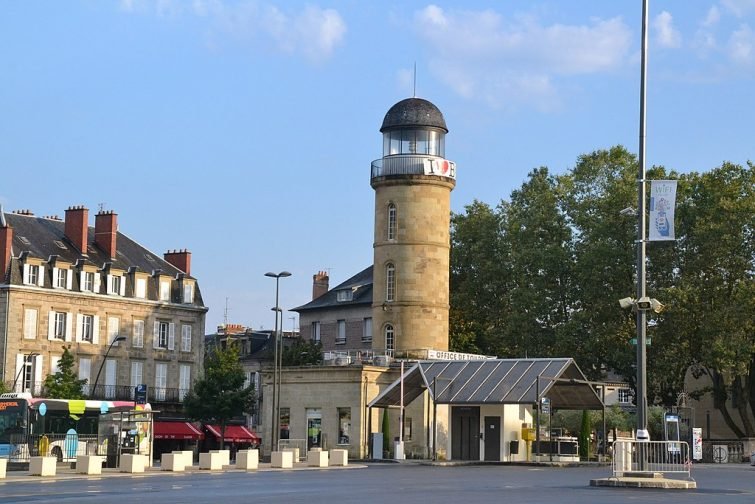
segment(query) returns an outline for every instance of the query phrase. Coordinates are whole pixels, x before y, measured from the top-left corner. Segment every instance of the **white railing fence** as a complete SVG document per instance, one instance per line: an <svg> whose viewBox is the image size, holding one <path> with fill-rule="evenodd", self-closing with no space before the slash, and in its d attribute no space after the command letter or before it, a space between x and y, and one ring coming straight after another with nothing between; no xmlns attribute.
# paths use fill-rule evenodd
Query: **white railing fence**
<svg viewBox="0 0 755 504"><path fill-rule="evenodd" d="M621 440L613 443L613 453L612 472L614 477L629 476L634 472L651 472L684 476L691 480L691 461L688 443L672 441L645 441Z"/></svg>

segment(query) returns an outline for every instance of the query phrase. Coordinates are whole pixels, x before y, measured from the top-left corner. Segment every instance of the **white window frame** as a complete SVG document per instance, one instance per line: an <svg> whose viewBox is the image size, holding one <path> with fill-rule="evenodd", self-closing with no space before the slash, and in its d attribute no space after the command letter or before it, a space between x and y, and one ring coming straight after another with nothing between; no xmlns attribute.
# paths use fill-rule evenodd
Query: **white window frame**
<svg viewBox="0 0 755 504"><path fill-rule="evenodd" d="M618 388L617 393L617 399L619 404L630 404L632 401L632 392L630 388L625 388L621 387L623 388Z"/></svg>
<svg viewBox="0 0 755 504"><path fill-rule="evenodd" d="M191 386L191 366L187 364L181 364L179 368L179 400L183 400L186 395L189 391Z"/></svg>
<svg viewBox="0 0 755 504"><path fill-rule="evenodd" d="M143 384L143 372L144 362L142 361L133 360L131 363L131 373L130 382L131 388L130 395L133 399L135 395L135 389L137 385Z"/></svg>
<svg viewBox="0 0 755 504"><path fill-rule="evenodd" d="M394 263L388 263L385 268L386 276L386 283L385 302L392 302L395 300L396 292L395 267Z"/></svg>
<svg viewBox="0 0 755 504"><path fill-rule="evenodd" d="M159 320L154 323L153 343L153 347L157 349L163 349L172 350L174 349L175 329L175 323Z"/></svg>
<svg viewBox="0 0 755 504"><path fill-rule="evenodd" d="M54 324L52 334L52 339L57 340L61 340L66 341L66 338L68 330L67 323L69 318L70 318L68 313L58 311L54 311L52 319Z"/></svg>
<svg viewBox="0 0 755 504"><path fill-rule="evenodd" d="M146 299L147 295L147 279L143 278L136 278L135 285L135 297L143 299Z"/></svg>
<svg viewBox="0 0 755 504"><path fill-rule="evenodd" d="M97 315L83 314L77 314L77 342L85 342L94 344L98 344L99 330L99 318ZM88 327L91 331L86 331Z"/></svg>
<svg viewBox="0 0 755 504"><path fill-rule="evenodd" d="M42 265L30 264L23 264L23 283L26 285L30 285L42 287L44 284L44 273Z"/></svg>
<svg viewBox="0 0 755 504"><path fill-rule="evenodd" d="M114 295L125 296L125 280L123 276L119 275L107 275L107 294Z"/></svg>
<svg viewBox="0 0 755 504"><path fill-rule="evenodd" d="M161 280L159 283L159 301L170 301L171 281L169 280Z"/></svg>
<svg viewBox="0 0 755 504"><path fill-rule="evenodd" d="M96 282L97 275L95 272L89 271L82 271L82 285L81 290L88 292L95 292L96 290L97 280Z"/></svg>
<svg viewBox="0 0 755 504"><path fill-rule="evenodd" d="M71 283L72 277L70 269L66 268L59 268L55 267L57 268L53 268L53 276L54 288L71 290Z"/></svg>
<svg viewBox="0 0 755 504"><path fill-rule="evenodd" d="M387 211L387 239L392 241L396 239L396 234L397 214L396 205L392 202L388 204Z"/></svg>
<svg viewBox="0 0 755 504"><path fill-rule="evenodd" d="M384 328L385 344L385 349L389 352L389 356L395 349L395 330L393 324L386 324Z"/></svg>
<svg viewBox="0 0 755 504"><path fill-rule="evenodd" d="M335 343L338 344L346 344L346 323L345 319L341 319L337 321L337 327Z"/></svg>
<svg viewBox="0 0 755 504"><path fill-rule="evenodd" d="M38 323L38 310L34 308L24 308L24 339L37 339Z"/></svg>
<svg viewBox="0 0 755 504"><path fill-rule="evenodd" d="M192 304L194 301L194 284L189 282L185 282L183 286L183 304Z"/></svg>
<svg viewBox="0 0 755 504"><path fill-rule="evenodd" d="M154 395L157 401L164 401L166 396L167 382L167 371L168 365L164 362L155 362L155 390Z"/></svg>
<svg viewBox="0 0 755 504"><path fill-rule="evenodd" d="M145 321L141 319L134 319L133 324L133 329L132 346L136 348L143 348L144 342L144 337Z"/></svg>
<svg viewBox="0 0 755 504"><path fill-rule="evenodd" d="M191 352L192 338L192 326L188 324L182 324L181 329L181 352Z"/></svg>
<svg viewBox="0 0 755 504"><path fill-rule="evenodd" d="M372 317L366 317L363 319L363 323L362 342L371 342L373 337L372 332Z"/></svg>
<svg viewBox="0 0 755 504"><path fill-rule="evenodd" d="M120 318L113 316L109 316L107 320L108 324L107 323L108 339L107 337L108 344L112 343L120 334ZM118 346L120 344L115 342L114 346Z"/></svg>

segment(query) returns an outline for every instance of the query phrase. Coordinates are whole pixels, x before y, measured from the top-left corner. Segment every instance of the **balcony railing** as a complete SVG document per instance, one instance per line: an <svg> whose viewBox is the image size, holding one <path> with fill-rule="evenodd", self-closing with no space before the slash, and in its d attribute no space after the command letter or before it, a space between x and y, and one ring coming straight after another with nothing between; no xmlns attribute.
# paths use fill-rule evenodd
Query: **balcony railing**
<svg viewBox="0 0 755 504"><path fill-rule="evenodd" d="M407 154L408 155L393 155L378 159L372 162L371 167L371 178L396 175L438 175L455 179L455 163L436 156Z"/></svg>
<svg viewBox="0 0 755 504"><path fill-rule="evenodd" d="M88 399L99 400L114 400L133 401L135 398L135 392L134 387L130 386L97 385L93 391L90 385L85 385L81 388L83 393ZM189 389L175 388L161 388L149 387L147 401L151 403L181 403ZM16 384L16 390L13 390L13 382L5 382L6 389L12 392L30 392L33 397L49 397L41 382L37 383L33 383L23 388Z"/></svg>

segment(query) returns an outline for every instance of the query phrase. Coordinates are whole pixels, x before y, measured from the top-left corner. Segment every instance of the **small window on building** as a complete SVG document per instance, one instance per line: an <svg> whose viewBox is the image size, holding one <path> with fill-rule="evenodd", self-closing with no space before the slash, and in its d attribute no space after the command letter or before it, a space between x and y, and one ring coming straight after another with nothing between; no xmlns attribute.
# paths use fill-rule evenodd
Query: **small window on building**
<svg viewBox="0 0 755 504"><path fill-rule="evenodd" d="M337 331L335 343L338 344L346 344L346 320L337 320Z"/></svg>
<svg viewBox="0 0 755 504"><path fill-rule="evenodd" d="M337 291L336 295L337 295L337 302L352 301L353 299L353 290L349 288L350 289L344 289Z"/></svg>
<svg viewBox="0 0 755 504"><path fill-rule="evenodd" d="M388 227L387 230L387 240L396 240L396 208L395 204L391 203L388 205L387 220Z"/></svg>
<svg viewBox="0 0 755 504"><path fill-rule="evenodd" d="M395 339L394 328L391 324L387 324L384 331L385 339L385 347L390 356L395 348Z"/></svg>
<svg viewBox="0 0 755 504"><path fill-rule="evenodd" d="M165 281L160 281L160 300L163 301L170 301L170 290L171 285L170 281L164 280Z"/></svg>
<svg viewBox="0 0 755 504"><path fill-rule="evenodd" d="M372 318L368 317L363 319L363 327L362 342L372 342Z"/></svg>
<svg viewBox="0 0 755 504"><path fill-rule="evenodd" d="M145 321L137 319L133 321L133 334L132 343L133 347L138 348L143 348L144 335Z"/></svg>
<svg viewBox="0 0 755 504"><path fill-rule="evenodd" d="M55 268L55 278L54 280L56 288L60 288L64 289L69 288L68 278L69 276L69 270L64 268Z"/></svg>
<svg viewBox="0 0 755 504"><path fill-rule="evenodd" d="M24 284L28 285L43 286L43 270L41 265L24 264Z"/></svg>
<svg viewBox="0 0 755 504"><path fill-rule="evenodd" d="M117 317L108 317L108 344L112 343L119 335L120 325L120 319ZM114 346L118 346L118 343L115 343Z"/></svg>
<svg viewBox="0 0 755 504"><path fill-rule="evenodd" d="M193 297L194 285L191 283L184 283L183 288L183 303L188 304L193 304Z"/></svg>
<svg viewBox="0 0 755 504"><path fill-rule="evenodd" d="M96 276L94 272L83 272L83 284L82 291L95 292L95 278Z"/></svg>
<svg viewBox="0 0 755 504"><path fill-rule="evenodd" d="M192 329L191 325L185 324L182 325L181 346L181 351L186 352L190 352L192 345Z"/></svg>
<svg viewBox="0 0 755 504"><path fill-rule="evenodd" d="M145 299L146 297L146 279L142 278L137 278L136 280L135 297Z"/></svg>
<svg viewBox="0 0 755 504"><path fill-rule="evenodd" d="M109 284L108 289L108 294L119 295L123 295L123 288L125 285L123 282L123 277L119 275L113 275L108 277Z"/></svg>
<svg viewBox="0 0 755 504"><path fill-rule="evenodd" d="M346 445L350 443L351 417L351 408L337 408L339 422L338 445Z"/></svg>
<svg viewBox="0 0 755 504"><path fill-rule="evenodd" d="M67 323L67 314L64 312L54 312L53 317L53 329L52 338L58 340L64 341L66 339Z"/></svg>
<svg viewBox="0 0 755 504"><path fill-rule="evenodd" d="M631 389L627 388L621 388L617 390L618 394L618 402L621 404L627 404L631 403L632 397L631 393Z"/></svg>
<svg viewBox="0 0 755 504"><path fill-rule="evenodd" d="M318 321L316 322L312 322L311 327L311 340L318 343L321 341L320 322Z"/></svg>
<svg viewBox="0 0 755 504"><path fill-rule="evenodd" d="M24 339L36 339L37 335L37 329L38 311L35 309L30 309L28 308L24 310Z"/></svg>
<svg viewBox="0 0 755 504"><path fill-rule="evenodd" d="M386 294L385 301L389 302L393 302L395 298L395 267L392 263L386 264Z"/></svg>
<svg viewBox="0 0 755 504"><path fill-rule="evenodd" d="M94 316L90 315L81 315L81 323L79 329L80 341L94 343L94 333L95 329L94 322Z"/></svg>
<svg viewBox="0 0 755 504"><path fill-rule="evenodd" d="M170 341L170 326L173 325L167 322L159 321L155 322L155 326L154 343L156 348L168 349Z"/></svg>

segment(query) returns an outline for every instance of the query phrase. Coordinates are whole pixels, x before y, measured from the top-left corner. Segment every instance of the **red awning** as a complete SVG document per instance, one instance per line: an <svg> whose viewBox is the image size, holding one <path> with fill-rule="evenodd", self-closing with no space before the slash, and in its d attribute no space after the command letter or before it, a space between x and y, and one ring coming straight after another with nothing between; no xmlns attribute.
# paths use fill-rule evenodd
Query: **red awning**
<svg viewBox="0 0 755 504"><path fill-rule="evenodd" d="M203 433L189 422L168 422L154 421L154 439L196 440L203 439L204 437Z"/></svg>
<svg viewBox="0 0 755 504"><path fill-rule="evenodd" d="M243 426L237 425L227 425L225 428L225 435L224 440L227 442L248 443L261 444L261 439L255 433ZM221 437L221 430L219 425L214 425L206 424L205 426L211 434L212 433L219 441Z"/></svg>

